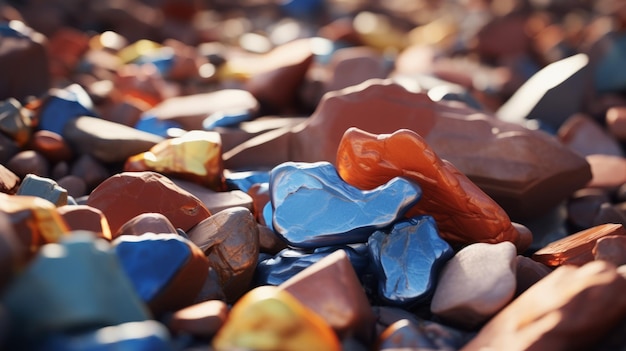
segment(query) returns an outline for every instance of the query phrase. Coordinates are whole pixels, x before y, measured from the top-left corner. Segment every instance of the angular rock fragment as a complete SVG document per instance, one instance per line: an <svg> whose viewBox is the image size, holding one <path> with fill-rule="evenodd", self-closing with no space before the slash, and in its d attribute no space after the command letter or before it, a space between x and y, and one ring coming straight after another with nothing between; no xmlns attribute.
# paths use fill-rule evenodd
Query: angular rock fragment
<svg viewBox="0 0 626 351"><path fill-rule="evenodd" d="M56 207L67 205L68 201L68 195L67 191L61 187L53 180L49 178L40 177L33 174L28 174L22 181L17 190L16 195L31 196L36 196L47 200L53 203Z"/></svg>

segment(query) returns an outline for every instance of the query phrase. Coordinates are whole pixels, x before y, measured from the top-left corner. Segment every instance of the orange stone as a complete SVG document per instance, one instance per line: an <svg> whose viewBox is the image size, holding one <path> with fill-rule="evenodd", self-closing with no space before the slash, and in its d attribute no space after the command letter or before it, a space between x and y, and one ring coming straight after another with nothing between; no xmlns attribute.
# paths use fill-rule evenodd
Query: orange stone
<svg viewBox="0 0 626 351"><path fill-rule="evenodd" d="M495 243L506 241L512 241L521 253L532 243L532 235L527 231L520 232L515 229L505 211L494 201L450 163L439 158L420 135L410 130L402 129L392 134L371 134L356 128L350 128L345 132L337 152L337 168L340 175L346 182L362 189L372 189L385 183L395 177L405 177L419 184L423 192L422 198L406 215L410 217L425 214L433 216L436 220L440 236L451 244L460 246L478 242Z"/></svg>
<svg viewBox="0 0 626 351"><path fill-rule="evenodd" d="M594 260L593 249L599 239L604 237L616 235L626 235L626 230L622 224L616 224L610 223L596 226L568 236L564 238L551 243L536 252L531 258L536 261L552 267L563 265L572 265L581 266L589 262Z"/></svg>
<svg viewBox="0 0 626 351"><path fill-rule="evenodd" d="M330 351L341 350L341 345L336 335L332 329L321 317L299 302L296 298L286 291L274 286L262 286L252 290L242 297L233 307L225 324L213 339L212 346L217 351L234 350L238 349L263 351L276 350L286 351L307 350L323 350Z"/></svg>

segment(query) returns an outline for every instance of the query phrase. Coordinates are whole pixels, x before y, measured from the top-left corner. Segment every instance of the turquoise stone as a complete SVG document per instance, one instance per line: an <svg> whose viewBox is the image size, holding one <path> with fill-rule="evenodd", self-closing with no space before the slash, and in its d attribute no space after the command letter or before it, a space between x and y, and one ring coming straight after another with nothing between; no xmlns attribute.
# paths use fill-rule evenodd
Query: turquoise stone
<svg viewBox="0 0 626 351"><path fill-rule="evenodd" d="M454 251L448 243L439 237L435 221L431 216L422 215L395 223L389 232L377 231L369 238L368 245L378 279L379 298L388 304L409 307L414 304L428 301L431 297L440 271L448 260L454 256Z"/></svg>
<svg viewBox="0 0 626 351"><path fill-rule="evenodd" d="M292 246L309 249L355 243L364 243L375 230L388 226L403 216L421 197L421 188L416 184L406 179L397 177L374 189L363 191L344 182L339 176L335 168L331 163L323 161L314 163L306 163L286 162L272 169L270 173L270 195L273 213L272 228Z"/></svg>

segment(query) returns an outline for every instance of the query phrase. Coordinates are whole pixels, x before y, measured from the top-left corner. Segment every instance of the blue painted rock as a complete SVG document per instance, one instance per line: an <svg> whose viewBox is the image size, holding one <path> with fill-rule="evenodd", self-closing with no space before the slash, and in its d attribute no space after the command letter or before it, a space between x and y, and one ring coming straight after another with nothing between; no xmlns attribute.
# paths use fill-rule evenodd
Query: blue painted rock
<svg viewBox="0 0 626 351"><path fill-rule="evenodd" d="M50 96L44 101L38 116L38 128L51 131L56 133L62 136L66 125L69 121L81 116L97 116L93 110L93 102L85 90L79 84L73 84L63 89L51 89L49 93Z"/></svg>
<svg viewBox="0 0 626 351"><path fill-rule="evenodd" d="M388 226L399 218L420 199L421 189L417 184L402 178L395 178L375 189L363 191L344 182L339 176L334 166L328 162L304 163L287 162L272 169L270 176L270 193L273 212L273 229L282 235L290 245L303 248L313 248L363 242L377 229Z"/></svg>
<svg viewBox="0 0 626 351"><path fill-rule="evenodd" d="M448 243L439 237L436 224L432 217L424 215L395 223L388 233L384 231L376 231L368 240L370 254L376 268L379 284L379 293L382 300L390 304L404 306L427 301L432 296L440 271L448 260L453 256L454 252Z"/></svg>
<svg viewBox="0 0 626 351"><path fill-rule="evenodd" d="M242 191L247 192L251 186L257 183L265 183L269 182L269 172L265 171L241 171L237 172L230 172L225 174L226 184L231 188L237 189Z"/></svg>
<svg viewBox="0 0 626 351"><path fill-rule="evenodd" d="M17 274L23 267L28 250L18 239L7 214L0 212L0 293L2 293L7 285ZM2 333L0 330L0 346L2 343ZM0 311L0 315L4 312L5 311ZM0 320L4 319L0 316Z"/></svg>
<svg viewBox="0 0 626 351"><path fill-rule="evenodd" d="M220 278L220 285L225 294L228 301L234 301L249 289L252 281L259 254L259 236L257 224L252 214L248 209L241 207L232 207L216 213L198 224L188 231L189 239L199 247L207 257L210 265L217 273Z"/></svg>
<svg viewBox="0 0 626 351"><path fill-rule="evenodd" d="M152 320L123 323L118 325L110 326L85 332L80 332L59 334L55 334L42 341L41 346L36 348L36 351L56 351L60 350L71 351L101 351L124 350L147 351L174 351L175 349L172 343L168 329L159 322Z"/></svg>
<svg viewBox="0 0 626 351"><path fill-rule="evenodd" d="M133 127L138 130L157 135L157 136L166 137L170 136L170 131L173 129L180 129L181 125L173 121L164 120L159 120L156 116L152 115L143 115L137 122Z"/></svg>
<svg viewBox="0 0 626 351"><path fill-rule="evenodd" d="M67 205L68 201L68 195L67 190L62 188L52 179L38 176L33 174L28 174L22 181L15 195L36 196L45 199L53 203L56 207Z"/></svg>
<svg viewBox="0 0 626 351"><path fill-rule="evenodd" d="M166 216L176 228L181 228L184 232L210 216L210 212L197 197L175 185L170 179L158 173L146 171L147 172L123 172L110 177L95 188L91 193L86 204L101 210L107 218L112 233L117 233L123 224L137 215L142 213L157 212Z"/></svg>
<svg viewBox="0 0 626 351"><path fill-rule="evenodd" d="M326 247L317 249L312 252L307 252L296 249L288 248L284 249L277 254L263 259L262 258L266 256L260 256L261 260L257 265L255 273L255 283L258 285L280 285L300 272L338 250L343 250L347 254L350 261L358 276L361 276L366 273L369 265L369 256L366 245L355 245L354 247L350 246L344 246Z"/></svg>
<svg viewBox="0 0 626 351"><path fill-rule="evenodd" d="M364 290L345 251L337 250L300 272L283 283L278 287L290 293L303 304L322 317L338 334L342 338L354 335L367 344L372 342L375 318ZM311 289L312 286L324 287L321 289Z"/></svg>
<svg viewBox="0 0 626 351"><path fill-rule="evenodd" d="M213 130L218 127L233 127L237 125L242 122L251 120L254 116L248 111L240 111L224 112L220 111L212 114L205 119L202 123L203 129L208 130Z"/></svg>
<svg viewBox="0 0 626 351"><path fill-rule="evenodd" d="M156 315L169 311L173 311L191 305L200 291L208 273L209 263L201 250L193 243L177 234L160 234L149 233L139 236L131 236L127 235L118 237L112 244L123 268L141 299L149 306L152 312Z"/></svg>
<svg viewBox="0 0 626 351"><path fill-rule="evenodd" d="M76 231L57 243L44 245L38 252L31 264L19 275L8 289L1 300L10 313L15 339L40 337L48 333L70 331L85 327L98 328L129 322L145 321L150 318L147 309L136 293L119 263L118 259L104 240L95 238L90 232Z"/></svg>

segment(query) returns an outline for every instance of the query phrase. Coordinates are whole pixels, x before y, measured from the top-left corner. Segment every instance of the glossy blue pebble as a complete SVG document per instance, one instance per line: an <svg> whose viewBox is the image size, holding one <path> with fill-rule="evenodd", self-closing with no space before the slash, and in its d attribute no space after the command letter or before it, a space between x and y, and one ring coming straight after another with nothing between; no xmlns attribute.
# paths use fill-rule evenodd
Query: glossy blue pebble
<svg viewBox="0 0 626 351"><path fill-rule="evenodd" d="M80 116L92 116L97 117L96 113L92 110L93 104L87 92L78 84L73 84L65 88L54 90L44 104L39 116L39 128L57 133L62 136L65 127L68 122Z"/></svg>
<svg viewBox="0 0 626 351"><path fill-rule="evenodd" d="M367 242L368 237L376 230L388 226L404 215L421 197L421 189L417 184L405 179L396 177L383 185L371 190L363 191L344 182L339 176L334 166L328 162L305 163L285 162L270 171L270 195L273 212L273 227L291 246L310 249L320 247Z"/></svg>
<svg viewBox="0 0 626 351"><path fill-rule="evenodd" d="M37 351L58 351L62 350L67 351L174 351L175 349L172 344L167 328L157 321L151 320L140 322L132 322L103 328L92 331L72 334L58 334L50 336L43 342L41 346L36 348Z"/></svg>
<svg viewBox="0 0 626 351"><path fill-rule="evenodd" d="M231 172L225 175L226 182L230 190L240 190L246 193L254 184L261 183L269 183L269 172L265 171L241 171L237 172Z"/></svg>
<svg viewBox="0 0 626 351"><path fill-rule="evenodd" d="M432 296L439 272L447 261L454 255L454 251L447 242L439 237L435 221L431 216L424 215L397 222L391 229L389 233L382 231L377 231L369 238L368 243L371 258L372 258L379 284L378 288L380 297L385 302L393 305L406 306L426 301Z"/></svg>
<svg viewBox="0 0 626 351"><path fill-rule="evenodd" d="M140 236L124 235L117 238L113 243L117 255L123 268L141 299L147 303L153 300L173 279L182 266L189 260L191 253L189 246L185 238L176 234L160 234L148 233Z"/></svg>
<svg viewBox="0 0 626 351"><path fill-rule="evenodd" d="M156 116L150 115L143 115L135 125L134 128L138 130L160 136L165 138L170 137L170 131L173 129L181 129L182 126L176 122L170 121L159 120Z"/></svg>
<svg viewBox="0 0 626 351"><path fill-rule="evenodd" d="M260 260L255 271L255 281L257 285L279 285L297 274L308 267L334 252L338 250L344 250L358 276L364 275L369 267L369 255L366 245L362 244L352 246L341 246L320 248L309 253L300 250L287 248L281 251L274 256Z"/></svg>
<svg viewBox="0 0 626 351"><path fill-rule="evenodd" d="M218 127L232 127L236 126L242 122L249 121L252 119L252 115L249 111L229 112L225 112L222 111L213 113L206 118L202 123L203 129L208 130L212 130Z"/></svg>

